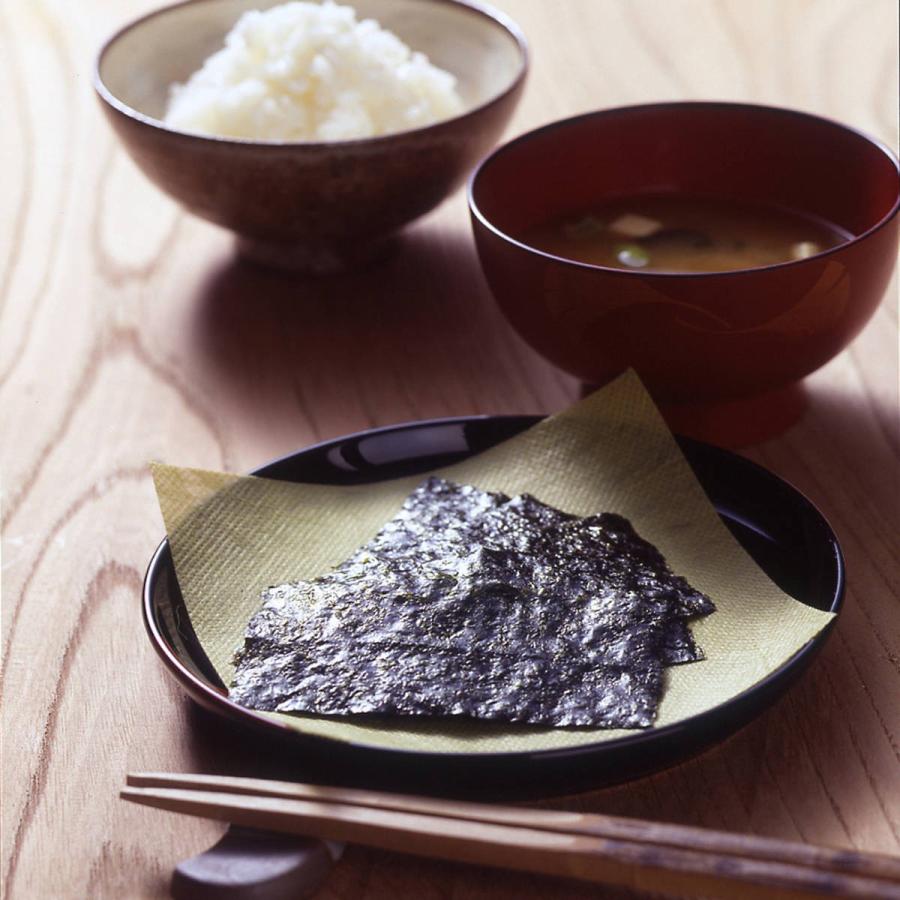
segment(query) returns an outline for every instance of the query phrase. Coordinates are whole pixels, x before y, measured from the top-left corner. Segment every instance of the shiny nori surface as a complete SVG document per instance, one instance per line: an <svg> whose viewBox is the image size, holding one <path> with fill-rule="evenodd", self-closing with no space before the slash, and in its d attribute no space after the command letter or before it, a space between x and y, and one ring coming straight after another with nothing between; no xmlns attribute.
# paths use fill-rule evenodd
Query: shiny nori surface
<svg viewBox="0 0 900 900"><path fill-rule="evenodd" d="M580 518L559 511L525 494L513 498L430 477L408 497L400 512L368 543L330 573L311 581L280 585L263 592L263 606L250 620L230 696L238 702L257 709L324 714L466 715L479 718L559 726L646 727L652 724L663 687L663 665L701 658L685 620L714 611L713 602L670 571L658 550L640 538L625 518L611 514Z"/></svg>

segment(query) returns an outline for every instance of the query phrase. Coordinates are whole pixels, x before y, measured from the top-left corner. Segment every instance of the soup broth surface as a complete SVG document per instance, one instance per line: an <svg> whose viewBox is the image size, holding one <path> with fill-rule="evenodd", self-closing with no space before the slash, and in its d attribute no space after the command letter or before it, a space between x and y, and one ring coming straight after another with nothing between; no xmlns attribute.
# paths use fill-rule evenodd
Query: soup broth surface
<svg viewBox="0 0 900 900"><path fill-rule="evenodd" d="M522 242L556 256L606 267L666 272L716 272L759 267L805 258L849 240L851 235L834 224L790 209L732 200L672 193L636 195L620 198L532 227L521 236Z"/></svg>

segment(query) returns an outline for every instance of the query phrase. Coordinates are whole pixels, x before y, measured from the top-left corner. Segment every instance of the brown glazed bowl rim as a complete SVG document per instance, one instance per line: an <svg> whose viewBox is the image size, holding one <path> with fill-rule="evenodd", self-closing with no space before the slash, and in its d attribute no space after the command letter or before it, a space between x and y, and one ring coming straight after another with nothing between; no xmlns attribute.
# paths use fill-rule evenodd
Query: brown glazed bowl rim
<svg viewBox="0 0 900 900"><path fill-rule="evenodd" d="M372 137L339 141L267 141L189 132L171 128L161 120L145 114L125 103L108 88L101 75L103 60L109 49L126 34L151 19L195 3L210 2L215 0L179 0L153 10L123 25L104 41L96 55L93 71L93 86L100 99L116 111L137 122L183 140L275 151L293 150L302 151L318 151L337 148L377 146L404 136L429 133L463 121L500 102L519 88L530 68L530 51L523 31L513 19L503 12L479 0L427 0L427 2L464 8L481 16L503 29L515 42L519 52L519 69L515 76L505 88L493 97L455 116L438 121L422 127Z"/></svg>
<svg viewBox="0 0 900 900"><path fill-rule="evenodd" d="M467 187L467 197L471 214L486 229L504 241L535 256L576 268L638 279L702 279L735 277L799 266L840 253L882 229L897 215L900 208L900 161L886 143L860 130L833 119L791 108L749 103L721 101L674 101L632 105L592 111L552 122L527 132L496 148L481 161L471 174ZM539 249L513 237L494 224L480 209L475 199L476 184L483 170L513 147L528 142L541 135L566 128L585 120L597 118L615 118L641 111L661 111L696 108L702 108L761 113L816 121L860 139L883 153L898 174L898 185L895 199L887 213L868 229L833 247L808 257L761 266L714 272L682 272L631 270L589 263L553 254Z"/></svg>

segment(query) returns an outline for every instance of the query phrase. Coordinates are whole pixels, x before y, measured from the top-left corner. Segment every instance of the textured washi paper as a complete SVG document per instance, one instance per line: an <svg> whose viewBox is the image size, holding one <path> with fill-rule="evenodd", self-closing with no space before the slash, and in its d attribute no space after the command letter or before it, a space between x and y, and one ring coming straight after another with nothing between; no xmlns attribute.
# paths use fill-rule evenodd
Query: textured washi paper
<svg viewBox="0 0 900 900"><path fill-rule="evenodd" d="M815 610L787 596L763 573L725 528L637 376L627 373L573 407L470 459L436 471L449 480L507 494L529 493L557 508L581 516L613 511L629 519L639 534L660 549L672 569L714 600L718 612L691 624L693 632L707 659L666 669L666 685L655 727L668 725L712 708L748 689L783 663L829 622L833 615ZM232 683L234 652L242 645L244 630L266 587L322 575L373 537L425 475L357 486L299 484L155 464L153 473L180 585L194 630L210 661L226 685ZM517 726L462 719L327 717L265 713L302 731L339 740L428 752L513 752L570 747L621 737L635 731Z"/></svg>

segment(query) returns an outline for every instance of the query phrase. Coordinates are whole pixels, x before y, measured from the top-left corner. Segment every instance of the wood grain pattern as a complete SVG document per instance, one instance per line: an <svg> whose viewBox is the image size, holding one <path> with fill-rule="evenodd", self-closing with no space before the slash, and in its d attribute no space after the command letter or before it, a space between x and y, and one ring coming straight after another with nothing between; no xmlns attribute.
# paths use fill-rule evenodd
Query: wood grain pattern
<svg viewBox="0 0 900 900"><path fill-rule="evenodd" d="M151 458L237 471L319 439L379 424L447 414L555 411L575 398L579 386L537 358L510 332L487 295L473 252L462 192L409 230L393 260L364 272L324 281L296 281L235 262L228 234L183 214L146 181L117 147L90 92L90 64L98 44L117 25L155 5L151 0L15 0L0 7L0 152L4 175L0 188L0 469L3 478L2 663L3 794L0 877L5 895L14 898L165 897L173 863L213 843L221 827L129 806L116 798L126 770L238 771L221 736L198 718L164 674L144 637L138 610L139 579L162 528L145 465ZM889 853L900 853L900 616L897 283L854 346L809 379L810 409L800 425L749 454L806 491L831 520L846 550L850 594L838 630L814 668L782 702L732 740L679 767L626 786L558 802L566 808L659 819ZM793 106L847 121L897 147L897 6L892 0L497 0L518 20L532 41L533 69L510 134L587 109L672 98L744 99ZM596 897L596 888L351 848L322 890L323 899Z"/></svg>

